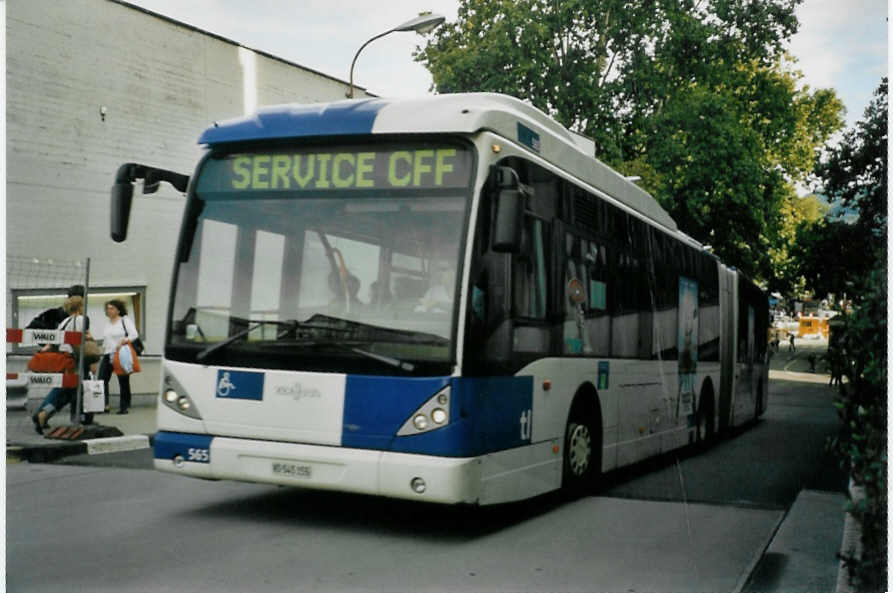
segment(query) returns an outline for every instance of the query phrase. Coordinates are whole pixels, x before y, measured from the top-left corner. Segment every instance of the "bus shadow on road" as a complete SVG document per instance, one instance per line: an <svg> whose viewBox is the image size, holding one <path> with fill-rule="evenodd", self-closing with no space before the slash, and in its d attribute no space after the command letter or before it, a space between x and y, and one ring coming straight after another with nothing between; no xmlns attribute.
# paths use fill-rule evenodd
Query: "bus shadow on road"
<svg viewBox="0 0 893 593"><path fill-rule="evenodd" d="M445 505L367 495L284 487L274 488L260 494L232 499L188 512L190 516L225 517L260 524L294 525L302 527L364 531L445 540L465 541L489 535L540 517L574 503L580 498L561 491L552 492L523 501L482 507L471 505ZM604 474L592 495L599 496L611 489L653 472L661 471L700 455L704 450L690 446ZM745 426L731 429L727 436L714 442L713 448L753 427L753 422Z"/></svg>
<svg viewBox="0 0 893 593"><path fill-rule="evenodd" d="M549 493L525 501L482 507L471 505L444 505L358 494L283 487L260 494L231 500L188 511L189 517L230 518L260 524L294 525L303 528L318 528L402 535L435 540L467 541L495 533L548 513L572 500L562 492Z"/></svg>
<svg viewBox="0 0 893 593"><path fill-rule="evenodd" d="M519 525L570 505L579 499L562 491L552 492L523 501L482 507L474 505L446 505L368 495L284 487L273 487L259 494L235 498L187 511L190 517L202 516L233 519L259 524L293 525L302 528L317 528L394 534L438 540L466 541L489 535ZM650 473L661 471L699 456L704 450L690 446L604 474L592 495L601 496L607 491ZM711 448L721 446L724 442L753 427L754 422L730 430L727 436L716 440Z"/></svg>

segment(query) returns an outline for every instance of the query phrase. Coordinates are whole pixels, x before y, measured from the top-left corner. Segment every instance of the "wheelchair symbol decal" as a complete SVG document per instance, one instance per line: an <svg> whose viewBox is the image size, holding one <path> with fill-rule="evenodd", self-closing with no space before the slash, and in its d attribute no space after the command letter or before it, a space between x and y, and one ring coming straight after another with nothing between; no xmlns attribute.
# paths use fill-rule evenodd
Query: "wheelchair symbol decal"
<svg viewBox="0 0 893 593"><path fill-rule="evenodd" d="M230 381L230 372L223 372L217 386L217 395L220 397L227 397L232 389L233 391L236 386Z"/></svg>

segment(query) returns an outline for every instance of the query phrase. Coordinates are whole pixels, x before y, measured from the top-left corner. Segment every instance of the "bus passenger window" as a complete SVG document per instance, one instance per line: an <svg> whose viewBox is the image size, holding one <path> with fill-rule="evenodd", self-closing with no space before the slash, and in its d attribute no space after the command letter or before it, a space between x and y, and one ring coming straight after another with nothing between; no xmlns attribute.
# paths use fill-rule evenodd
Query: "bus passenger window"
<svg viewBox="0 0 893 593"><path fill-rule="evenodd" d="M565 284L564 291L565 319L563 325L563 350L565 354L573 354L578 355L591 350L588 346L585 328L584 306L587 300L586 271L582 261L580 245L581 241L568 233L565 238Z"/></svg>
<svg viewBox="0 0 893 593"><path fill-rule="evenodd" d="M544 247L545 243L543 221L532 217L526 217L522 238L522 251L513 258L512 280L514 313L518 317L527 318L544 319L546 315L546 304L547 276Z"/></svg>

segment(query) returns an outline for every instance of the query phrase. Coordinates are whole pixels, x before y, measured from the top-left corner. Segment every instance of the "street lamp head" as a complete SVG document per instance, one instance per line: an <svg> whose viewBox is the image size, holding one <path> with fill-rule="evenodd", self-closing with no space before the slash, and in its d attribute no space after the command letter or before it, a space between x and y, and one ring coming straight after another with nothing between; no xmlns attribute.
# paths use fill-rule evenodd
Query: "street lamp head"
<svg viewBox="0 0 893 593"><path fill-rule="evenodd" d="M445 20L445 16L430 12L423 12L417 17L395 27L393 31L414 31L423 34L427 34L442 24Z"/></svg>
<svg viewBox="0 0 893 593"><path fill-rule="evenodd" d="M375 36L366 41L359 49L354 56L350 69L349 81L349 89L345 96L353 99L354 93L353 74L354 66L359 55L363 48L371 42L393 32L403 32L414 31L421 34L425 34L430 32L445 21L445 17L441 15L429 12L425 12L416 17L389 30Z"/></svg>

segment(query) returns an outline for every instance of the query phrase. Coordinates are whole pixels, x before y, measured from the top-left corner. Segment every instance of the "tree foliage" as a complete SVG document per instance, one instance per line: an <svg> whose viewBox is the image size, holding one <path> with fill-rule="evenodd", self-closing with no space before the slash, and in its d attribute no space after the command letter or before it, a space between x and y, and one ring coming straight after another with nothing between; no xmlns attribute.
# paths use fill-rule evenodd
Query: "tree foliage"
<svg viewBox="0 0 893 593"><path fill-rule="evenodd" d="M832 217L813 224L803 224L798 231L796 246L801 273L810 287L820 294L846 291L855 302L855 310L843 318L843 324L833 336L828 358L836 372L847 379L841 386L835 402L843 427L840 435L832 444L853 482L865 495L850 501L848 509L861 526L861 550L845 550L843 556L852 585L858 591L884 591L887 583L887 287L886 245L887 225L886 205L887 187L887 81L884 77L864 115L864 119L845 133L837 146L831 148L815 169L824 193L858 215L854 222Z"/></svg>
<svg viewBox="0 0 893 593"><path fill-rule="evenodd" d="M845 208L858 212L856 226L872 237L872 242L878 252L885 249L887 230L887 179L888 105L887 93L888 79L884 77L875 91L874 96L864 113L863 119L853 128L845 132L842 140L828 151L828 155L819 162L816 168L816 174L825 193L829 198L839 200Z"/></svg>
<svg viewBox="0 0 893 593"><path fill-rule="evenodd" d="M813 168L814 150L841 126L841 104L832 91L798 88L799 77L782 51L785 41L798 29L794 9L801 0L746 2L739 0L564 0L460 0L457 22L444 25L415 57L431 71L436 92L497 91L525 99L573 130L593 138L599 158L626 174L642 176L644 185L690 235L713 246L718 255L752 275L769 279L773 263L768 250L779 242L783 205L794 197L791 182L802 180Z"/></svg>
<svg viewBox="0 0 893 593"><path fill-rule="evenodd" d="M769 290L789 295L799 295L806 292L806 282L804 276L803 257L804 253L803 248L806 244L805 233L811 233L810 238L820 242L827 230L821 228L831 208L813 194L805 197L795 197L786 200L782 207L778 241L768 250L775 275L769 283ZM823 281L826 286L841 286L836 280L826 275ZM832 246L814 244L808 249L827 249ZM819 294L827 294L811 286ZM836 288L827 292L837 292ZM816 271L823 274L821 270Z"/></svg>
<svg viewBox="0 0 893 593"><path fill-rule="evenodd" d="M887 302L886 266L881 265L870 273L854 312L846 316L838 338L828 350L831 363L837 373L847 379L840 386L835 402L842 424L840 435L831 442L832 449L838 454L854 485L863 494L850 499L847 509L860 525L860 547L842 552L850 581L855 590L867 592L885 591L887 582Z"/></svg>
<svg viewBox="0 0 893 593"><path fill-rule="evenodd" d="M839 143L831 148L816 166L817 189L840 206L836 214L819 221L805 221L798 227L793 251L795 264L793 273L803 278L807 288L817 294L838 293L860 294L868 290L871 273L885 262L887 229L887 79L883 78L876 90L872 101L855 127L845 132ZM855 215L855 222L845 219Z"/></svg>

